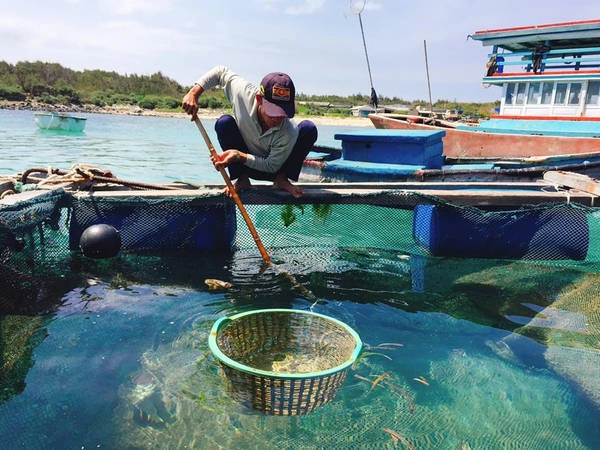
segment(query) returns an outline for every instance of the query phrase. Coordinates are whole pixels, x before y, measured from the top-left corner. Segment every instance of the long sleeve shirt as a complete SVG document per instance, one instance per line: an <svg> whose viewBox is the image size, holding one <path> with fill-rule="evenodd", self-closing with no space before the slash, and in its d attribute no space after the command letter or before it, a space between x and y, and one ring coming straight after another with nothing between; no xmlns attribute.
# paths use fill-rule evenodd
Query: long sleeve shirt
<svg viewBox="0 0 600 450"><path fill-rule="evenodd" d="M233 108L233 115L249 152L245 165L253 169L269 173L276 173L281 167L290 155L298 136L297 126L287 117L278 127L272 128L263 133L258 117L258 103L256 99L259 89L254 85L224 66L216 66L200 78L197 82L204 90L210 89L218 86L222 87Z"/></svg>

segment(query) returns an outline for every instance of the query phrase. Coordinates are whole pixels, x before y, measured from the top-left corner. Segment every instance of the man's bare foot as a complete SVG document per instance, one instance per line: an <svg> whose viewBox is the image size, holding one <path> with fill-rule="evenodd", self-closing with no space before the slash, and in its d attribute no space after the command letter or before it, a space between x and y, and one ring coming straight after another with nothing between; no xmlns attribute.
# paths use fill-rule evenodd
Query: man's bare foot
<svg viewBox="0 0 600 450"><path fill-rule="evenodd" d="M300 198L304 194L304 190L301 188L292 184L284 174L278 174L274 181L274 186L278 188L286 191L290 193L294 198Z"/></svg>
<svg viewBox="0 0 600 450"><path fill-rule="evenodd" d="M238 194L243 191L250 188L251 184L249 179L247 176L241 175L236 181L234 185L235 190ZM230 197L233 197L233 195L230 191L228 186L223 190L224 194Z"/></svg>

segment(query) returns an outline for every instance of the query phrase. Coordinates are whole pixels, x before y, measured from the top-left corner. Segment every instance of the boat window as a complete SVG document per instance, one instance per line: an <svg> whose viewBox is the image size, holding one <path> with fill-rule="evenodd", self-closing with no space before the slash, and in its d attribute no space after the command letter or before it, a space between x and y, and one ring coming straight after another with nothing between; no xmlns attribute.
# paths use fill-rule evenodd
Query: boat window
<svg viewBox="0 0 600 450"><path fill-rule="evenodd" d="M516 100L515 104L524 104L525 102L525 97L526 87L527 87L525 83L518 83L517 87Z"/></svg>
<svg viewBox="0 0 600 450"><path fill-rule="evenodd" d="M580 100L580 96L582 85L581 83L571 83L570 87L568 104L572 105L576 105L579 104Z"/></svg>
<svg viewBox="0 0 600 450"><path fill-rule="evenodd" d="M551 104L552 102L552 96L554 85L554 83L550 83L547 82L543 83L541 99L541 104Z"/></svg>
<svg viewBox="0 0 600 450"><path fill-rule="evenodd" d="M540 99L540 93L541 83L531 83L529 86L528 96L527 103L530 104L538 104Z"/></svg>
<svg viewBox="0 0 600 450"><path fill-rule="evenodd" d="M512 83L508 83L506 87L505 102L505 104L510 105L514 104L513 103L514 91L515 85Z"/></svg>
<svg viewBox="0 0 600 450"><path fill-rule="evenodd" d="M586 104L595 105L599 104L600 94L600 81L590 81L588 85L587 93L586 98Z"/></svg>
<svg viewBox="0 0 600 450"><path fill-rule="evenodd" d="M566 99L566 95L568 84L566 83L557 83L556 88L556 92L554 104L565 104Z"/></svg>

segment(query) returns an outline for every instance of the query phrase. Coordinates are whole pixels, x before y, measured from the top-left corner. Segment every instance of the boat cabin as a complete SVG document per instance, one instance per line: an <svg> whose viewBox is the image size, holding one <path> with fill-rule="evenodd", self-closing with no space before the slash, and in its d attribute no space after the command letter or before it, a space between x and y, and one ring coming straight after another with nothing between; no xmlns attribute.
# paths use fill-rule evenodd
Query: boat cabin
<svg viewBox="0 0 600 450"><path fill-rule="evenodd" d="M504 118L570 120L600 120L600 19L535 26L479 31L470 37L481 42L485 46L493 46L482 82L487 85L501 86L503 90L498 118Z"/></svg>

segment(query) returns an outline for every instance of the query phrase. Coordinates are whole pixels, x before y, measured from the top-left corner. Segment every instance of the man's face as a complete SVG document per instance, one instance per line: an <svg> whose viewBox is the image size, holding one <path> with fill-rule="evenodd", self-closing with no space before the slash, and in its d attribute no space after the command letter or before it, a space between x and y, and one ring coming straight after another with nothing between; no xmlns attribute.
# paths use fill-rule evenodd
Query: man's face
<svg viewBox="0 0 600 450"><path fill-rule="evenodd" d="M263 123L268 129L277 127L284 121L286 117L272 117L267 115L264 111L262 104L262 97L259 96L259 102L258 113Z"/></svg>

